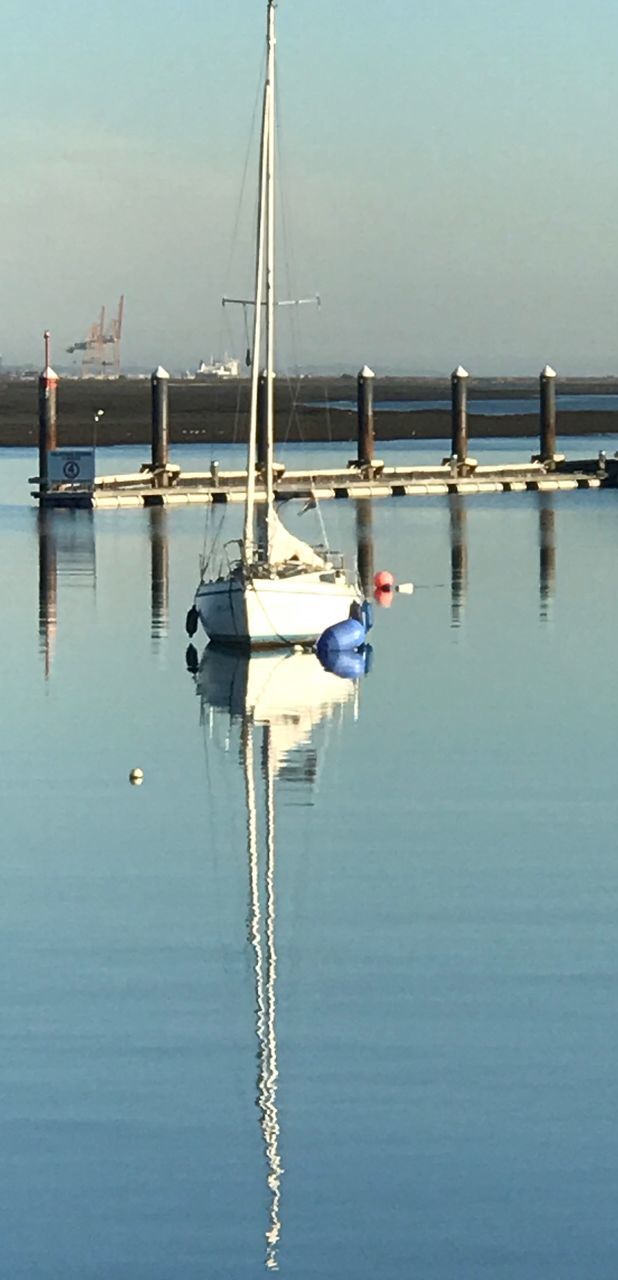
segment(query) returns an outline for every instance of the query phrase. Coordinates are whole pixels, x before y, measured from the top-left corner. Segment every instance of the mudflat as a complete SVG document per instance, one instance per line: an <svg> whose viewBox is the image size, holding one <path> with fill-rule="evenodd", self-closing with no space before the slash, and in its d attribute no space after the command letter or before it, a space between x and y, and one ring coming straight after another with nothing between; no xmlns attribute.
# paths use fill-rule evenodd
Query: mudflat
<svg viewBox="0 0 618 1280"><path fill-rule="evenodd" d="M58 395L58 432L60 445L91 445L95 439L94 414L99 408L105 411L96 428L96 446L150 442L150 380L121 378L117 380L60 380ZM356 380L353 376L300 378L289 382L281 377L276 383L277 439L316 442L354 440L356 433ZM246 439L250 394L248 378L231 382L170 380L170 442L230 443ZM470 438L535 437L538 429L538 384L535 379L470 379L469 396L476 398L530 398L530 413L470 415ZM36 445L38 434L37 379L20 379L0 377L0 446ZM450 438L450 415L447 409L426 408L392 411L377 409L375 415L376 440ZM435 378L376 378L375 402L449 400L450 380ZM596 435L618 431L618 412L589 408L558 413L558 435ZM618 395L618 378L558 380L557 391L572 395ZM333 410L332 402L350 404Z"/></svg>

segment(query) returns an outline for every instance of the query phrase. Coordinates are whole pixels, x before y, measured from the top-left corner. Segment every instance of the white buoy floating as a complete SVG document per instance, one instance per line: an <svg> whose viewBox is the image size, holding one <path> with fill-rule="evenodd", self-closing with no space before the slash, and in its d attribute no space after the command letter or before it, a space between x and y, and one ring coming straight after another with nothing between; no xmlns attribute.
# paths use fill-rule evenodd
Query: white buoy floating
<svg viewBox="0 0 618 1280"><path fill-rule="evenodd" d="M142 785L144 778L144 774L141 768L137 767L132 769L129 775L129 779L132 786L138 786Z"/></svg>

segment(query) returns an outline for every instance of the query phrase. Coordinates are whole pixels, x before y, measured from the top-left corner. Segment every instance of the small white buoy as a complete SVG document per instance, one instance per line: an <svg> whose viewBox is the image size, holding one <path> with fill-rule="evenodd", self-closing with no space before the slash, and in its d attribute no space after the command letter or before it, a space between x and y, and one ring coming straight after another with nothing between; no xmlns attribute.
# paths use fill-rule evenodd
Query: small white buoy
<svg viewBox="0 0 618 1280"><path fill-rule="evenodd" d="M414 593L414 584L411 582L407 583L402 583L398 585L394 588L397 593L411 595Z"/></svg>
<svg viewBox="0 0 618 1280"><path fill-rule="evenodd" d="M135 786L139 786L143 783L144 775L142 769L138 767L139 768L134 768L130 771L129 778L131 785Z"/></svg>

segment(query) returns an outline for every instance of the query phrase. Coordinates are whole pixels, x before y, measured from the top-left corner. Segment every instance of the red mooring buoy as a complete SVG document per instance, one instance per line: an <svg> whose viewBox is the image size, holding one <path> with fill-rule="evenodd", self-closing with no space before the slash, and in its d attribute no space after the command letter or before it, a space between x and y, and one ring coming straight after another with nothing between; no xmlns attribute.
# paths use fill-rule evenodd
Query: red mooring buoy
<svg viewBox="0 0 618 1280"><path fill-rule="evenodd" d="M393 588L395 583L395 579L393 574L386 570L382 570L375 573L374 578L374 585L377 591L383 590L390 592Z"/></svg>

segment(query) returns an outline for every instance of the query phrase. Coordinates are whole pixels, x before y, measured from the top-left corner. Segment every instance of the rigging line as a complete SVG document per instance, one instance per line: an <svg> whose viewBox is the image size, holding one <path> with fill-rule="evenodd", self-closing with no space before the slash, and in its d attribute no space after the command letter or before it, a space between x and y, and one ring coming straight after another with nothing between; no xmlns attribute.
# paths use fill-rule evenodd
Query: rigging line
<svg viewBox="0 0 618 1280"><path fill-rule="evenodd" d="M235 446L238 442L238 439L240 423L241 402L242 388L242 381L238 377L236 389L236 399L232 438L232 442Z"/></svg>
<svg viewBox="0 0 618 1280"><path fill-rule="evenodd" d="M226 510L224 505L222 509L214 536L211 541L210 552L206 554L208 531L208 526L214 519L212 504L208 504L206 511L206 515L204 531L204 540L202 554L200 561L202 577L214 559L218 546L225 518Z"/></svg>
<svg viewBox="0 0 618 1280"><path fill-rule="evenodd" d="M288 205L284 195L287 188L285 176L287 167L282 122L281 98L278 80L274 90L277 108L277 126L275 141L280 179L278 186L279 204L279 213L286 289L291 298L295 297L294 280L297 276L293 260L293 246L289 228ZM285 376L291 398L291 404L282 443L289 443L293 424L296 428L299 440L304 440L297 409L301 391L300 376L300 341L299 306L291 306L290 311L291 359L292 365L295 369L293 383L288 361L286 361Z"/></svg>
<svg viewBox="0 0 618 1280"><path fill-rule="evenodd" d="M260 65L260 69L256 91L240 187L236 205L236 209L228 258L224 275L224 283L229 279L239 234L241 212L244 202L250 161L253 151L253 142L256 131L257 118L264 80L264 73L266 54L263 53Z"/></svg>
<svg viewBox="0 0 618 1280"><path fill-rule="evenodd" d="M284 376L290 395L290 406L286 421L286 427L282 442L284 445L289 443L293 417L293 411L294 397L292 384L289 370L286 368Z"/></svg>
<svg viewBox="0 0 618 1280"><path fill-rule="evenodd" d="M200 556L200 579L202 578L208 564L207 553L209 526L211 521L212 511L211 503L205 508L203 538L202 549Z"/></svg>
<svg viewBox="0 0 618 1280"><path fill-rule="evenodd" d="M287 164L283 139L281 97L279 89L279 80L275 87L275 96L277 116L277 127L275 137L276 154L278 171L280 176L278 190L279 215L285 272L286 289L290 298L295 296L293 280L297 278L297 273L294 268L293 257L293 248L289 228L288 208L284 193L287 188ZM297 318L298 307L292 307L292 316Z"/></svg>
<svg viewBox="0 0 618 1280"><path fill-rule="evenodd" d="M301 391L301 382L300 375L297 374L294 385L292 400L291 413L296 424L297 431L300 441L304 443L302 428L298 411L298 407Z"/></svg>
<svg viewBox="0 0 618 1280"><path fill-rule="evenodd" d="M236 381L236 398L232 431L232 438L231 443L235 446L238 442L240 427L240 410L242 390L242 379L239 377ZM233 351L235 346L235 340L229 316L228 308L222 307L222 311L225 318L224 324L230 350Z"/></svg>
<svg viewBox="0 0 618 1280"><path fill-rule="evenodd" d="M287 167L285 139L285 117L280 105L279 82L277 82L276 89L277 117L277 128L276 141L278 166L281 177L279 184L279 196L281 236L287 291L291 298L295 297L294 281L298 282L298 274L294 244L290 230L289 207L285 194L288 189L287 178ZM298 306L292 306L290 319L291 353L291 361L296 377L300 377L300 319ZM320 298L316 295L316 301L320 306Z"/></svg>
<svg viewBox="0 0 618 1280"><path fill-rule="evenodd" d="M315 480L312 476L312 496L314 500L316 508L316 513L319 521L321 533L324 545L329 552L329 547L328 536L322 513L321 506L315 494Z"/></svg>
<svg viewBox="0 0 618 1280"><path fill-rule="evenodd" d="M275 140L276 144L278 169L281 176L279 184L279 209L286 289L290 298L295 297L294 282L297 276L292 263L293 252L290 233L287 202L284 195L286 188L285 174L286 166L280 119L281 110L280 105L279 82L276 83L276 93L278 126ZM298 379L300 373L299 344L299 307L293 305L290 309L291 363L295 370L295 375ZM291 409L284 439L286 443L289 439L294 409ZM289 361L286 361L286 377L290 387Z"/></svg>

